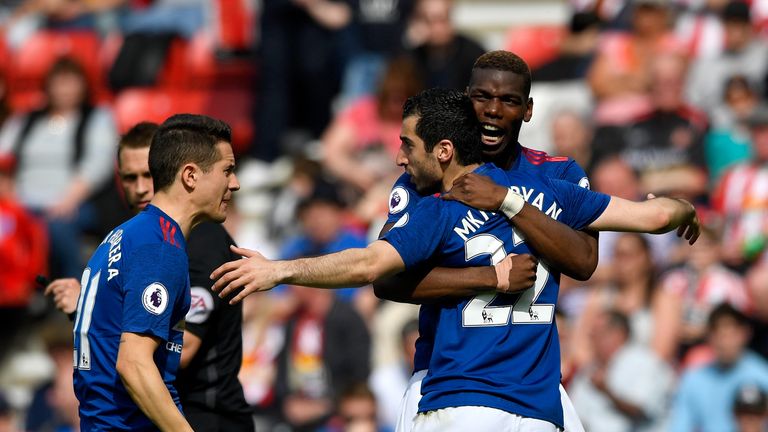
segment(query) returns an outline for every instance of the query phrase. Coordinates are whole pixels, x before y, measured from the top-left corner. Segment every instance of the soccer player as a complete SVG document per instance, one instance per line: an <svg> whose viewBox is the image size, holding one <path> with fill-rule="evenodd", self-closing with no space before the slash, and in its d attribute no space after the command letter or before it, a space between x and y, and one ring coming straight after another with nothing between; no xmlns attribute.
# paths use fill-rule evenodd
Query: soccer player
<svg viewBox="0 0 768 432"><path fill-rule="evenodd" d="M205 222L192 229L187 242L191 288L191 307L185 319L184 342L181 359L181 370L177 378L176 385L185 416L195 431L232 431L253 432L253 424L250 408L245 399L238 376L242 360L242 306L230 304L211 294L209 273L221 264L237 258L228 248L235 243L220 223ZM117 157L119 178L126 201L133 214L143 210L153 197L153 188L148 159L151 140L158 127L156 123L142 122L130 129L120 140ZM53 295L57 307L65 313L74 313L80 291L79 281L72 279L57 279L46 288L46 294Z"/></svg>
<svg viewBox="0 0 768 432"><path fill-rule="evenodd" d="M238 301L251 292L265 290L281 282L322 287L369 283L383 276L435 262L448 266L482 265L489 260L498 276L495 294L477 286L475 296L442 303L428 379L435 374L439 385L424 394L437 398L424 401L424 410L482 405L498 408L479 414L492 421L482 426L506 428L514 422L523 421L535 430L554 430L563 424L559 393L559 352L553 318L558 286L557 275L550 277L546 268L539 268L536 284L518 295L508 295L509 252L529 253L527 244L510 229L505 216L473 210L463 204L427 196L419 203L410 218L402 220L384 238L363 249L353 249L312 259L270 262L254 252L243 249L235 250L249 258L225 264L211 275L219 279L213 288L223 296L242 288L232 301ZM682 226L697 230L696 214L690 204L676 200L662 199L636 203L595 193L561 180L532 179L518 172L505 172L492 165L479 165L478 126L468 98L459 95L432 90L411 99L406 104L401 138L403 142L398 161L412 177L415 188L422 195L449 190L456 179L469 172L484 174L520 193L505 201L504 214L513 216L524 209L536 211L526 200L543 207L555 217L573 226L607 229L621 223L627 229L659 232ZM455 431L478 426L476 413L449 415ZM519 342L511 335L513 323L531 324ZM520 369L505 363L517 350L524 357ZM630 222L621 221L622 213L616 208L632 210L636 217ZM418 426L446 431L449 425L432 416L439 424ZM447 385L452 395L471 394L466 398L446 396L440 393Z"/></svg>
<svg viewBox="0 0 768 432"><path fill-rule="evenodd" d="M143 211L111 232L93 254L83 274L75 324L74 387L80 402L81 430L193 430L182 414L178 393L173 384L181 359L184 319L190 304L189 272L185 244L191 230L204 221L222 222L225 218L232 193L240 188L235 176L230 127L223 122L204 116L181 114L167 119L154 135L148 158L153 184L154 195Z"/></svg>
<svg viewBox="0 0 768 432"><path fill-rule="evenodd" d="M572 159L552 156L521 146L517 141L523 122L529 122L533 113L533 101L530 97L531 76L527 64L519 57L507 51L491 51L479 57L474 65L467 91L481 125L481 139L484 160L507 170L518 172L534 178L549 178L565 180L588 188L589 182L583 170ZM377 297L402 302L423 303L420 309L420 332L414 362L414 371L402 402L401 417L397 427L398 432L409 432L421 397L421 381L426 374L432 350L432 324L436 319L436 307L428 303L447 296L464 296L478 286L495 287L497 274L490 267L462 268L435 268L427 267L375 282L374 287ZM548 264L551 270L561 272L576 279L587 280L597 266L597 234L571 230L538 211L529 211L525 208L511 220L516 229L537 252L537 256ZM380 235L385 234L396 222L407 220L410 212L423 196L416 191L407 172L394 184L390 197L389 217ZM496 201L491 191L474 188L480 178L470 174L459 179L449 195L459 199L467 199L470 195L486 205ZM565 426L569 432L584 431L565 390L561 387L563 404L566 409Z"/></svg>

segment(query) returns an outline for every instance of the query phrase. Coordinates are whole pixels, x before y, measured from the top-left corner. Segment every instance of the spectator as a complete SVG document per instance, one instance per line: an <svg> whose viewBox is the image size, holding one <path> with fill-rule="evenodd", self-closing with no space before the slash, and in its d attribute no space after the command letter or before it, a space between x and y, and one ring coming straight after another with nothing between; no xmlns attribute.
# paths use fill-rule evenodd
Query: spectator
<svg viewBox="0 0 768 432"><path fill-rule="evenodd" d="M356 101L338 115L323 136L323 149L324 163L329 172L345 183L355 187L359 192L366 191L387 175L398 170L393 161L400 147L400 131L402 120L402 106L408 97L422 90L421 80L414 64L408 59L402 57L391 61L388 65L375 97L364 97Z"/></svg>
<svg viewBox="0 0 768 432"><path fill-rule="evenodd" d="M763 432L768 430L768 399L765 391L758 386L752 385L744 385L738 391L733 406L733 411L736 418L737 428L737 432Z"/></svg>
<svg viewBox="0 0 768 432"><path fill-rule="evenodd" d="M674 374L671 368L657 357L648 349L640 345L630 343L631 337L630 325L626 316L616 311L607 311L599 313L590 332L595 354L595 360L578 372L569 391L575 407L586 429L592 432L659 431L666 417L667 401L672 392L674 380Z"/></svg>
<svg viewBox="0 0 768 432"><path fill-rule="evenodd" d="M473 40L456 32L451 16L453 5L453 0L417 0L415 7L413 21L413 30L417 44L410 52L425 80L426 88L438 87L463 90L469 81L473 65L476 59L485 52L482 46Z"/></svg>
<svg viewBox="0 0 768 432"><path fill-rule="evenodd" d="M74 432L79 431L80 422L78 411L78 401L73 390L72 341L72 334L70 328L62 323L51 321L43 328L41 334L47 348L48 356L52 359L55 366L53 375L49 381L43 384L35 390L32 402L27 412L26 431L31 432Z"/></svg>
<svg viewBox="0 0 768 432"><path fill-rule="evenodd" d="M403 52L408 47L407 34L407 24L415 2L414 0L395 0L383 2L376 0L359 0L354 10L354 21L356 46L344 72L341 97L344 105L366 96L370 96L375 93L388 62Z"/></svg>
<svg viewBox="0 0 768 432"><path fill-rule="evenodd" d="M747 317L731 305L724 303L714 308L708 318L708 343L714 353L714 360L704 365L685 371L681 379L677 395L672 408L671 432L689 432L693 430L704 432L718 432L736 430L737 427L733 411L733 403L739 387L745 384L753 384L768 390L768 362L746 348L751 332Z"/></svg>
<svg viewBox="0 0 768 432"><path fill-rule="evenodd" d="M724 93L724 103L717 106L712 117L712 128L707 134L705 141L705 153L710 180L710 184L717 184L723 172L733 164L746 161L751 158L751 148L748 135L745 125L747 119L758 106L760 100L759 95L754 85L743 75L736 75L731 77L726 81Z"/></svg>
<svg viewBox="0 0 768 432"><path fill-rule="evenodd" d="M581 114L570 110L564 110L555 114L552 120L552 139L555 149L554 154L561 156L566 156L573 159L582 167L586 168L591 165L592 151L590 144L593 135L592 126L586 117Z"/></svg>
<svg viewBox="0 0 768 432"><path fill-rule="evenodd" d="M289 131L300 131L311 138L318 138L331 120L331 101L339 89L342 70L341 65L347 54L344 46L339 42L340 31L350 23L352 18L351 0L274 0L264 2L260 13L261 45L258 56L260 77L256 90L255 117L256 131L255 142L250 148L251 156L270 163L280 156Z"/></svg>
<svg viewBox="0 0 768 432"><path fill-rule="evenodd" d="M651 110L638 117L633 124L624 134L620 143L603 141L593 149L597 161L609 154L618 154L639 173L645 191L660 194L681 194L691 200L706 192L707 182L705 166L703 140L707 127L707 119L704 114L684 104L682 94L686 68L684 59L677 55L666 54L649 61L650 73L650 99L652 106Z"/></svg>
<svg viewBox="0 0 768 432"><path fill-rule="evenodd" d="M320 182L315 188L312 194L300 202L297 210L297 214L303 233L286 241L280 255L282 259L293 259L305 256L314 256L336 252L349 248L358 247L365 247L367 243L366 238L345 225L345 206L334 185ZM376 300L371 288L353 288L334 290L332 294L349 303L353 303L358 312L365 317L372 315L375 303L371 304L371 300Z"/></svg>
<svg viewBox="0 0 768 432"><path fill-rule="evenodd" d="M614 243L610 282L606 285L594 287L590 293L577 325L574 336L574 348L579 364L587 363L595 353L590 352L589 333L595 326L593 320L604 310L615 310L623 314L629 320L632 338L631 342L649 349L654 331L654 325L651 314L651 308L656 280L656 272L653 262L649 242L640 233L622 233Z"/></svg>
<svg viewBox="0 0 768 432"><path fill-rule="evenodd" d="M15 155L17 162L16 178L18 197L22 204L37 214L44 216L48 226L53 265L51 272L53 277L79 277L83 268L79 253L81 229L96 223L93 208L88 202L89 197L107 184L113 171L113 157L118 139L111 113L107 109L94 107L90 104L87 78L81 66L73 60L64 58L57 61L48 73L45 86L47 103L44 109L10 119L0 134L0 153Z"/></svg>
<svg viewBox="0 0 768 432"><path fill-rule="evenodd" d="M659 283L658 299L654 304L653 316L655 325L662 331L657 332L653 342L655 351L668 361L682 359L689 349L705 340L707 333L707 316L718 303L727 302L742 310L750 310L752 306L742 278L725 267L720 261L721 254L718 235L711 227L703 226L698 240L690 249L690 254L684 264L673 269L663 275Z"/></svg>
<svg viewBox="0 0 768 432"><path fill-rule="evenodd" d="M688 56L692 58L709 58L719 56L722 52L725 38L722 17L723 11L729 0L705 0L700 8L684 11L677 19L675 30L677 36L686 48Z"/></svg>
<svg viewBox="0 0 768 432"><path fill-rule="evenodd" d="M593 12L577 12L571 16L568 33L561 45L557 58L531 71L534 82L562 81L569 80L584 79L595 56L598 44L601 20Z"/></svg>
<svg viewBox="0 0 768 432"><path fill-rule="evenodd" d="M46 273L47 241L43 224L26 211L18 202L14 195L14 185L12 174L14 165L12 158L0 156L0 263L0 326L5 332L6 343L0 347L0 363L12 351L16 334L26 324L27 312L35 286L35 276Z"/></svg>
<svg viewBox="0 0 768 432"><path fill-rule="evenodd" d="M401 401L408 385L408 381L414 369L413 364L416 340L419 336L418 325L418 320L414 319L406 322L400 333L401 358L397 362L378 366L373 371L369 380L371 388L376 397L379 423L385 427L394 430L398 421Z"/></svg>
<svg viewBox="0 0 768 432"><path fill-rule="evenodd" d="M715 106L711 101L720 100L727 79L736 74L741 74L755 82L760 82L765 77L768 70L768 45L754 34L752 27L749 5L745 2L737 0L728 3L723 10L722 18L724 22L725 39L723 52L718 56L710 58L703 58L696 61L689 73L686 92L688 100L695 106L712 113Z"/></svg>
<svg viewBox="0 0 768 432"><path fill-rule="evenodd" d="M598 103L595 115L596 122L601 125L609 124L613 125L624 124L650 108L650 102L647 95L652 80L650 74L652 59L663 53L676 52L679 48L669 30L670 12L667 2L663 0L641 0L632 2L632 25L630 33L608 33L600 45L597 56L588 73L588 82Z"/></svg>
<svg viewBox="0 0 768 432"><path fill-rule="evenodd" d="M380 427L377 422L377 402L373 392L365 383L355 383L345 390L339 398L338 407L335 416L321 432L387 432L394 431L394 428Z"/></svg>
<svg viewBox="0 0 768 432"><path fill-rule="evenodd" d="M724 220L723 248L728 263L735 266L754 261L765 255L766 241L768 234L768 207L764 187L768 179L768 107L762 106L755 109L747 119L751 135L753 159L736 165L726 171L714 192L712 199L713 207Z"/></svg>
<svg viewBox="0 0 768 432"><path fill-rule="evenodd" d="M326 422L334 411L334 401L342 390L356 382L365 381L368 377L370 365L370 337L365 323L353 309L337 299L331 291L291 286L298 301L298 307L287 322L285 330L285 343L277 359L276 401L287 424L297 432L313 430Z"/></svg>

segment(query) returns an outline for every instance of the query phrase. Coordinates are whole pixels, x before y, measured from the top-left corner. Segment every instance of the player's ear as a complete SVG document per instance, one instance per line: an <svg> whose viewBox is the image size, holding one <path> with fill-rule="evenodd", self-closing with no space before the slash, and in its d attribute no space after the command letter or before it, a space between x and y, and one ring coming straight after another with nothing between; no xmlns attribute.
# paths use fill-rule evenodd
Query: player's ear
<svg viewBox="0 0 768 432"><path fill-rule="evenodd" d="M194 188L199 177L199 169L196 164L191 163L187 163L182 167L181 172L181 180L183 185L187 188Z"/></svg>
<svg viewBox="0 0 768 432"><path fill-rule="evenodd" d="M527 104L526 113L525 111L524 120L525 122L529 122L531 120L532 116L533 107L534 103L533 98L529 98Z"/></svg>
<svg viewBox="0 0 768 432"><path fill-rule="evenodd" d="M445 163L450 162L453 156L454 152L454 147L453 143L449 140L443 139L436 144L435 148L436 152L435 153L437 158L440 163Z"/></svg>

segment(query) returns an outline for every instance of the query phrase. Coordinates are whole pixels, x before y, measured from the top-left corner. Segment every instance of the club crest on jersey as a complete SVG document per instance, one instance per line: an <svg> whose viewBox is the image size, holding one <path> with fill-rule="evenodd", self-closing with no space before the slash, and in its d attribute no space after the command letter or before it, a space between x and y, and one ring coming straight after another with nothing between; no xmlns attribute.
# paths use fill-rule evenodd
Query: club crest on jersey
<svg viewBox="0 0 768 432"><path fill-rule="evenodd" d="M167 290L163 285L156 281L145 288L142 294L142 302L145 309L152 314L159 315L163 313L168 305L169 297Z"/></svg>
<svg viewBox="0 0 768 432"><path fill-rule="evenodd" d="M191 287L191 299L190 308L186 316L186 321L191 323L198 324L205 322L209 317L214 307L214 302L212 294L208 289L201 287Z"/></svg>
<svg viewBox="0 0 768 432"><path fill-rule="evenodd" d="M396 214L402 211L408 206L409 196L406 190L401 186L396 186L391 192L389 199L389 214Z"/></svg>

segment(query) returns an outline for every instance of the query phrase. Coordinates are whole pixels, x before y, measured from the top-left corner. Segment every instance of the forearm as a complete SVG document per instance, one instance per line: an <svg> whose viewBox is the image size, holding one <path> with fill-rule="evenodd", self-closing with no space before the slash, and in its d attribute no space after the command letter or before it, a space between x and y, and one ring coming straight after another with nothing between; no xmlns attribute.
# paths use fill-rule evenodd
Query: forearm
<svg viewBox="0 0 768 432"><path fill-rule="evenodd" d="M663 197L640 202L625 200L614 196L601 216L588 227L600 231L621 231L632 232L665 233L692 219L695 215L695 211L690 203L682 200Z"/></svg>
<svg viewBox="0 0 768 432"><path fill-rule="evenodd" d="M118 360L117 370L126 389L131 397L147 417L162 431L191 431L191 428L175 404L151 356L146 359L129 356L129 358Z"/></svg>
<svg viewBox="0 0 768 432"><path fill-rule="evenodd" d="M526 242L537 252L537 256L555 269L575 279L583 281L589 279L596 268L598 259L596 234L574 230L539 211L534 207L526 203L521 211L511 219L520 234L524 235Z"/></svg>
<svg viewBox="0 0 768 432"><path fill-rule="evenodd" d="M404 270L404 264L392 247L387 242L379 241L387 246L373 244L366 248L354 248L331 254L317 257L278 262L280 278L279 283L326 288L336 288L367 285L382 277ZM381 247L392 249L385 254ZM396 257L391 256L393 251Z"/></svg>
<svg viewBox="0 0 768 432"><path fill-rule="evenodd" d="M497 280L494 268L490 266L488 267L447 268L433 268L422 271L412 271L377 280L373 285L376 296L383 299L404 303L422 304L437 301L444 298L473 296L480 292L495 290L497 286Z"/></svg>

